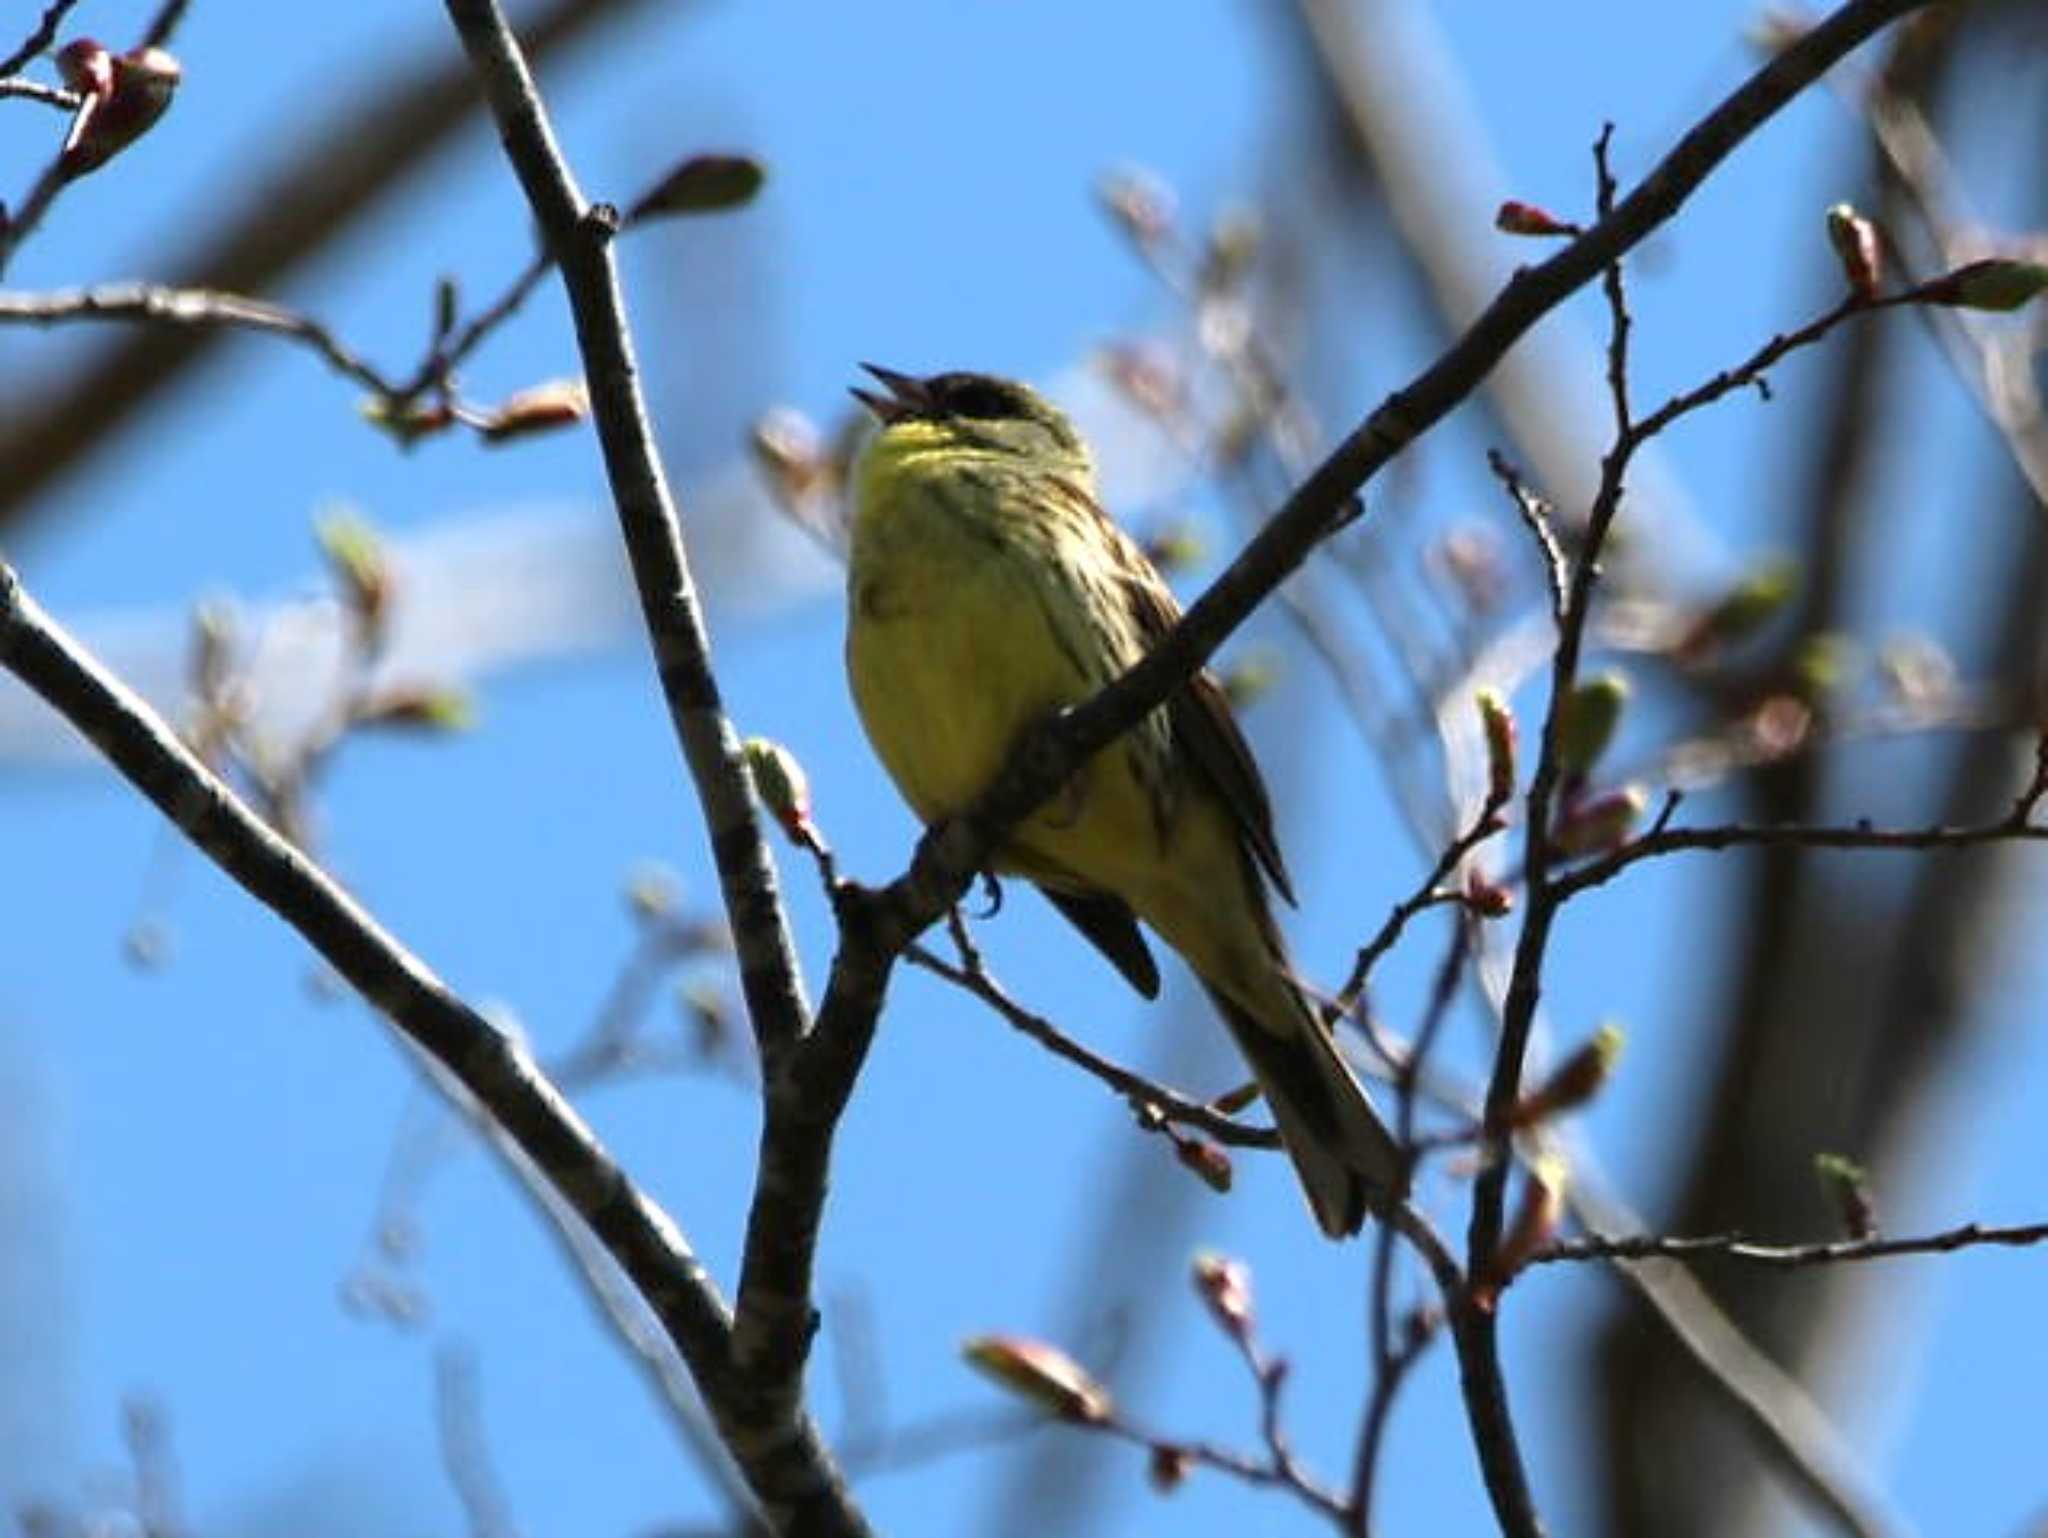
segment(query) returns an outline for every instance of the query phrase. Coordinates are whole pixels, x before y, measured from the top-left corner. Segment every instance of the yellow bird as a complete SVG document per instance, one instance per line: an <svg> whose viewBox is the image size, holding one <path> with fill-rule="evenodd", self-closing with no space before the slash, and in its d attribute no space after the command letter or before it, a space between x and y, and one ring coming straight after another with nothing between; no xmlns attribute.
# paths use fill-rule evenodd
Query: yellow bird
<svg viewBox="0 0 2048 1538"><path fill-rule="evenodd" d="M1098 506L1091 453L1066 416L1027 386L993 376L953 372L922 379L866 364L884 391L853 390L880 423L854 467L847 660L852 692L871 743L914 812L929 824L965 809L990 783L1025 730L1060 708L1081 703L1136 663L1178 620L1178 606L1151 562ZM1334 1237L1356 1232L1373 1197L1393 1193L1402 1178L1402 1157L1294 975L1267 899L1267 882L1292 900L1260 774L1217 681L1205 672L1082 768L1063 791L1012 830L993 868L1031 880L1146 997L1156 997L1160 975L1136 921L1141 919L1190 964L1224 1018L1266 1097L1320 1227Z"/></svg>

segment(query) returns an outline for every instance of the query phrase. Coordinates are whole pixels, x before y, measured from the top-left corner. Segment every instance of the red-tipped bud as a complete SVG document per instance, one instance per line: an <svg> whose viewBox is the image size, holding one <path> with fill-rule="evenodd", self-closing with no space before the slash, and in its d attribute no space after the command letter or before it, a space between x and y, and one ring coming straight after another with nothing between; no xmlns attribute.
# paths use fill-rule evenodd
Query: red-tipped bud
<svg viewBox="0 0 2048 1538"><path fill-rule="evenodd" d="M793 753L773 740L757 736L746 739L743 749L757 797L793 842L814 853L822 849L822 839L811 818L812 806L807 776Z"/></svg>
<svg viewBox="0 0 2048 1538"><path fill-rule="evenodd" d="M1241 1341L1249 1338L1256 1326L1249 1270L1243 1263L1217 1254L1204 1252L1194 1259L1191 1275L1196 1289L1220 1327L1232 1338Z"/></svg>
<svg viewBox="0 0 2048 1538"><path fill-rule="evenodd" d="M1492 807L1502 806L1514 796L1517 778L1517 735L1515 721L1505 698L1497 689L1481 688L1474 697L1480 717L1486 746L1488 777L1487 804Z"/></svg>
<svg viewBox="0 0 2048 1538"><path fill-rule="evenodd" d="M1517 1129L1526 1128L1589 1102L1610 1079L1624 1046L1624 1033L1614 1024L1606 1024L1562 1062L1539 1088L1523 1096L1510 1113L1510 1125Z"/></svg>
<svg viewBox="0 0 2048 1538"><path fill-rule="evenodd" d="M1990 258L1972 262L1919 286L1910 296L1917 302L1982 311L2005 312L2017 310L2048 289L2048 265L2007 258Z"/></svg>
<svg viewBox="0 0 2048 1538"><path fill-rule="evenodd" d="M104 97L112 94L114 78L113 55L93 38L81 37L62 46L53 58L60 77L71 90L88 97Z"/></svg>
<svg viewBox="0 0 2048 1538"><path fill-rule="evenodd" d="M1851 292L1860 299L1871 300L1877 298L1882 272L1882 250L1876 227L1849 204L1841 203L1829 207L1825 217L1827 235L1841 265L1845 280Z"/></svg>
<svg viewBox="0 0 2048 1538"><path fill-rule="evenodd" d="M1648 794L1641 786L1631 785L1582 800L1561 814L1552 830L1552 842L1563 856L1574 858L1609 851L1621 845L1648 805Z"/></svg>
<svg viewBox="0 0 2048 1538"><path fill-rule="evenodd" d="M1096 1426L1109 1420L1114 1407L1109 1392L1066 1354L1044 1343L1018 1337L990 1335L971 1338L962 1345L963 1356L991 1379L1032 1404L1062 1420Z"/></svg>
<svg viewBox="0 0 2048 1538"><path fill-rule="evenodd" d="M1861 1165L1838 1153L1820 1153L1814 1159L1816 1174L1836 1207L1848 1236L1854 1239L1868 1239L1878 1234L1877 1212L1868 1172Z"/></svg>
<svg viewBox="0 0 2048 1538"><path fill-rule="evenodd" d="M1506 200L1499 205L1494 220L1495 228L1503 233L1523 237L1552 237L1573 236L1580 233L1578 226L1553 215L1539 206L1516 200Z"/></svg>
<svg viewBox="0 0 2048 1538"><path fill-rule="evenodd" d="M67 177L79 177L104 165L149 130L166 112L183 74L177 60L163 49L150 47L111 57L93 41L81 38L59 52L58 66L66 81L85 96L60 151L59 166Z"/></svg>
<svg viewBox="0 0 2048 1538"><path fill-rule="evenodd" d="M589 415L590 403L587 388L581 379L554 380L515 393L477 424L483 440L495 444L580 423Z"/></svg>
<svg viewBox="0 0 2048 1538"><path fill-rule="evenodd" d="M1220 1146L1204 1138L1182 1135L1173 1139L1176 1155L1180 1162L1218 1194L1228 1194L1234 1182L1234 1168L1228 1153Z"/></svg>

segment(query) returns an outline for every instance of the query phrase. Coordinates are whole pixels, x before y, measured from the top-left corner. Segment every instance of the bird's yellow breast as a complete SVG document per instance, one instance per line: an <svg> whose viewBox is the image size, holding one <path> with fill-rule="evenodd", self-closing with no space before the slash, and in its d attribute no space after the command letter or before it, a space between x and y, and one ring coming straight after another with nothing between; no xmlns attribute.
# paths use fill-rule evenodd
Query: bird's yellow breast
<svg viewBox="0 0 2048 1538"><path fill-rule="evenodd" d="M1095 536L1085 527L1060 527L1061 509L1003 466L923 447L899 429L862 457L849 568L848 670L855 702L876 751L912 808L928 823L965 809L993 780L1023 732L1058 708L1082 702L1137 658L1140 643L1117 633L1112 607L1078 588L1067 541ZM1090 873L1104 886L1103 856L1156 850L1161 834L1159 803L1144 784L1137 739L1128 739L1087 766L1064 794L1015 831L1005 866Z"/></svg>

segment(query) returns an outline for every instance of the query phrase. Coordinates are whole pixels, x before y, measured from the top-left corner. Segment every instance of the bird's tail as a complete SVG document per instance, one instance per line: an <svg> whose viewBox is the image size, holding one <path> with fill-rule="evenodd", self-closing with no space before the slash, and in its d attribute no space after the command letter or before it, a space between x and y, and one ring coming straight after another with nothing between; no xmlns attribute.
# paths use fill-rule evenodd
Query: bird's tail
<svg viewBox="0 0 2048 1538"><path fill-rule="evenodd" d="M1286 993L1291 1018L1286 1030L1255 1016L1217 986L1207 989L1254 1073L1320 1227L1332 1238L1343 1237L1359 1231L1373 1196L1396 1193L1404 1177L1404 1161L1396 1141L1371 1104L1311 1002L1285 973L1275 970L1273 994Z"/></svg>

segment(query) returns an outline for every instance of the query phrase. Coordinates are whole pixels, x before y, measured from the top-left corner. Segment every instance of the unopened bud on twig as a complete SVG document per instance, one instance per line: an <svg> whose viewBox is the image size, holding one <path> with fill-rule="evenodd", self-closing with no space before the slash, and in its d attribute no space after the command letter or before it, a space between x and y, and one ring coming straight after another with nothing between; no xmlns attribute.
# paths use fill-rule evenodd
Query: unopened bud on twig
<svg viewBox="0 0 2048 1538"><path fill-rule="evenodd" d="M1848 1235L1856 1240L1874 1237L1878 1231L1876 1208L1868 1171L1853 1160L1837 1153L1821 1153L1814 1157L1815 1172L1835 1205Z"/></svg>
<svg viewBox="0 0 2048 1538"><path fill-rule="evenodd" d="M1863 300L1876 299L1879 290L1882 268L1881 245L1875 225L1847 203L1839 203L1827 209L1825 218L1827 235L1840 263L1846 283L1853 294Z"/></svg>
<svg viewBox="0 0 2048 1538"><path fill-rule="evenodd" d="M815 853L822 849L822 838L811 819L812 804L807 776L797 758L784 746L768 738L757 736L745 740L743 750L757 797L793 842Z"/></svg>
<svg viewBox="0 0 2048 1538"><path fill-rule="evenodd" d="M1234 1166L1226 1150L1208 1139L1179 1133L1172 1140L1176 1155L1181 1163L1218 1194L1229 1194L1234 1182Z"/></svg>
<svg viewBox="0 0 2048 1538"><path fill-rule="evenodd" d="M473 695L457 686L429 684L397 684L379 692L362 706L358 718L364 725L454 732L467 731L475 726L478 714Z"/></svg>
<svg viewBox="0 0 2048 1538"><path fill-rule="evenodd" d="M1631 785L1579 801L1563 813L1552 828L1552 841L1560 853L1569 858L1605 852L1620 846L1648 805L1648 794L1640 785Z"/></svg>
<svg viewBox="0 0 2048 1538"><path fill-rule="evenodd" d="M1249 1338L1255 1326L1255 1320L1249 1270L1242 1262L1210 1252L1197 1254L1192 1267L1192 1278L1197 1291L1222 1329L1232 1338L1241 1342Z"/></svg>
<svg viewBox="0 0 2048 1538"><path fill-rule="evenodd" d="M1559 218L1538 206L1517 200L1506 200L1499 205L1494 220L1495 228L1503 233L1525 237L1553 237L1572 236L1580 233L1577 225Z"/></svg>
<svg viewBox="0 0 2048 1538"><path fill-rule="evenodd" d="M962 1345L965 1358L994 1381L1058 1418L1072 1422L1099 1425L1109 1420L1114 1405L1109 1392L1069 1357L1050 1345L1018 1337L989 1335L971 1338Z"/></svg>
<svg viewBox="0 0 2048 1538"><path fill-rule="evenodd" d="M590 401L587 387L581 379L553 380L515 393L477 424L483 440L494 444L578 424L589 415Z"/></svg>
<svg viewBox="0 0 2048 1538"><path fill-rule="evenodd" d="M1505 697L1495 688L1481 688L1474 697L1481 720L1486 745L1488 778L1487 805L1503 806L1514 794L1517 778L1515 722Z"/></svg>
<svg viewBox="0 0 2048 1538"><path fill-rule="evenodd" d="M1610 1078L1624 1047L1624 1035L1618 1026L1607 1023L1560 1064L1543 1084L1520 1099L1510 1113L1510 1125L1517 1129L1527 1128L1590 1101Z"/></svg>
<svg viewBox="0 0 2048 1538"><path fill-rule="evenodd" d="M1580 682L1565 701L1559 715L1557 748L1560 767L1567 777L1580 778L1590 773L1611 743L1630 695L1629 681L1619 672L1608 672Z"/></svg>
<svg viewBox="0 0 2048 1538"><path fill-rule="evenodd" d="M380 532L365 518L353 511L344 510L316 520L315 539L340 587L344 600L374 645L382 636L394 587L393 574Z"/></svg>
<svg viewBox="0 0 2048 1538"><path fill-rule="evenodd" d="M77 177L99 168L146 133L165 113L181 79L182 69L175 57L161 48L145 47L115 56L91 39L77 39L58 52L57 64L64 81L84 97L60 150L59 165L65 177Z"/></svg>

